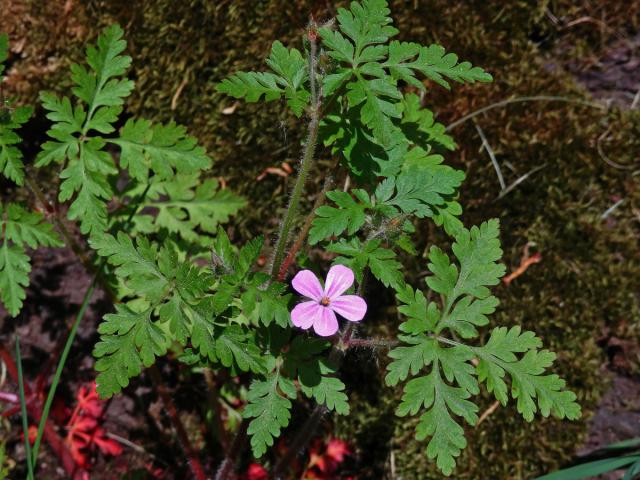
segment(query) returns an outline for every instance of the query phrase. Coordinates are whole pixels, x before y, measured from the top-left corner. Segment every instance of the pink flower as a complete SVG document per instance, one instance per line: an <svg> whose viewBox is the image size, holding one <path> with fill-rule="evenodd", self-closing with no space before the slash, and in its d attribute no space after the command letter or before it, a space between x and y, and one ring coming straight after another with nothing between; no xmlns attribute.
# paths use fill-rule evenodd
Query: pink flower
<svg viewBox="0 0 640 480"><path fill-rule="evenodd" d="M303 270L297 273L292 282L293 288L302 295L311 299L295 306L291 313L292 323L299 328L308 329L313 326L315 333L321 336L330 336L336 333L338 329L338 323L336 313L350 321L356 322L362 320L367 310L366 302L360 297L355 295L342 295L354 283L354 275L351 269L342 265L336 265L330 268L326 278L324 290L315 274L309 270Z"/></svg>

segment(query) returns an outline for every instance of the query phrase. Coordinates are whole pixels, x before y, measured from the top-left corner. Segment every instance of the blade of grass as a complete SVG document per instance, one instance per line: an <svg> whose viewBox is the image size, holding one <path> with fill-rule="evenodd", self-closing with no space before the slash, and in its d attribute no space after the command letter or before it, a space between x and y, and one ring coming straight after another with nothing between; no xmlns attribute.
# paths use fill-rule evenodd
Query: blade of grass
<svg viewBox="0 0 640 480"><path fill-rule="evenodd" d="M15 344L16 348L16 356L18 375L19 392L21 412L23 431L25 446L25 450L28 472L28 480L34 480L34 475L33 464L29 439L27 410L24 389L24 380L22 368L22 361L21 357L19 337L17 335Z"/></svg>
<svg viewBox="0 0 640 480"><path fill-rule="evenodd" d="M38 426L38 430L32 453L33 465L37 465L37 456L44 430L60 379L70 350L76 335L78 327L83 318L96 286L98 276L96 275L86 292L80 309L75 319L66 342L55 372L53 380L47 396L40 421Z"/></svg>
<svg viewBox="0 0 640 480"><path fill-rule="evenodd" d="M593 478L601 474L619 469L632 464L640 459L640 455L617 458L613 458L595 461L561 470L538 478L535 480L579 480L589 478Z"/></svg>
<svg viewBox="0 0 640 480"><path fill-rule="evenodd" d="M61 356L58 362L52 383L47 396L40 421L38 427L38 431L34 445L32 458L34 469L37 464L37 456L52 403L70 350L75 338L79 324L80 324L85 314L103 269L106 264L106 260L104 258L99 264L91 284L85 293L81 307L75 319L66 342ZM124 225L125 231L149 191L151 184L149 183L136 202Z"/></svg>

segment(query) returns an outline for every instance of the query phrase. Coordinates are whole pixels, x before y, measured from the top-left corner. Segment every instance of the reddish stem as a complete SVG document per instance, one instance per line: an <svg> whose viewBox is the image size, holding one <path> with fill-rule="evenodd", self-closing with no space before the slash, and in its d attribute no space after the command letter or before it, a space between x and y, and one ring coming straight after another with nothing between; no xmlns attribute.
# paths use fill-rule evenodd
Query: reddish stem
<svg viewBox="0 0 640 480"><path fill-rule="evenodd" d="M148 370L153 381L156 386L171 421L178 437L180 443L188 459L190 468L192 473L197 480L207 480L207 477L199 459L190 441L186 431L179 417L178 412L168 392L158 368L156 365L152 365Z"/></svg>
<svg viewBox="0 0 640 480"><path fill-rule="evenodd" d="M312 225L312 222L315 217L315 212L324 202L326 197L326 193L332 184L331 178L327 176L322 190L315 201L311 211L305 220L305 222L296 239L283 262L279 270L277 280L279 281L283 281L291 264L293 263L298 252L301 248L307 236Z"/></svg>

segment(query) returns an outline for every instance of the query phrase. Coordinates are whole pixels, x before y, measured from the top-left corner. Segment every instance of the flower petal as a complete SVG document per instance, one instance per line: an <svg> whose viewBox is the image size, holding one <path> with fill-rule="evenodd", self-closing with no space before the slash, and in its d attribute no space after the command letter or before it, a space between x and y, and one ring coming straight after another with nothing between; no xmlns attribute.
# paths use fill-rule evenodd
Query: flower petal
<svg viewBox="0 0 640 480"><path fill-rule="evenodd" d="M365 300L358 296L354 295L343 295L331 301L329 308L347 320L356 322L362 320L366 313L367 307Z"/></svg>
<svg viewBox="0 0 640 480"><path fill-rule="evenodd" d="M336 265L331 267L327 275L325 285L324 294L331 299L338 297L354 284L354 272L349 268L342 265Z"/></svg>
<svg viewBox="0 0 640 480"><path fill-rule="evenodd" d="M310 301L306 302L303 302L296 305L291 312L291 320L294 325L303 329L309 329L322 315L322 311L323 307L316 301Z"/></svg>
<svg viewBox="0 0 640 480"><path fill-rule="evenodd" d="M325 337L330 336L334 334L338 331L338 322L336 317L334 313L331 309L326 307L320 306L322 313L319 317L314 320L313 326L315 333L321 336Z"/></svg>
<svg viewBox="0 0 640 480"><path fill-rule="evenodd" d="M315 300L320 301L323 296L323 290L317 277L311 270L302 270L296 274L292 281L292 285L295 290L302 295Z"/></svg>

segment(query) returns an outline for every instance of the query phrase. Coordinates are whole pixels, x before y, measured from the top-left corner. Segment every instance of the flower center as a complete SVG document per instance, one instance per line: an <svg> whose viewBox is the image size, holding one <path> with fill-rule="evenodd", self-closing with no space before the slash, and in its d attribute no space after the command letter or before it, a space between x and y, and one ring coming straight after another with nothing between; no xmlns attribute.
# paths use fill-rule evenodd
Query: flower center
<svg viewBox="0 0 640 480"><path fill-rule="evenodd" d="M320 304L324 306L328 306L330 303L330 299L328 297L324 296L320 301Z"/></svg>

